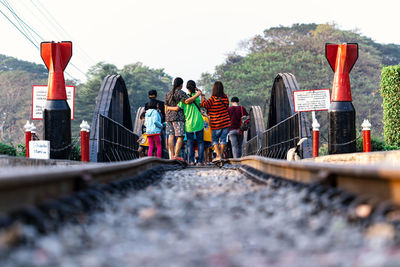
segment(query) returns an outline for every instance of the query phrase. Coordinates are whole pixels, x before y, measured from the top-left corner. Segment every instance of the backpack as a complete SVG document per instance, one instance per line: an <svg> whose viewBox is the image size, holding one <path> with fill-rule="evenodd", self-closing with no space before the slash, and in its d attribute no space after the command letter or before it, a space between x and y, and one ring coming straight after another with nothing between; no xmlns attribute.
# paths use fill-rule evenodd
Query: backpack
<svg viewBox="0 0 400 267"><path fill-rule="evenodd" d="M244 115L243 112L243 108L241 105L241 112L242 116L240 122L240 129L243 133L243 131L247 131L249 129L250 125L250 117L248 115Z"/></svg>

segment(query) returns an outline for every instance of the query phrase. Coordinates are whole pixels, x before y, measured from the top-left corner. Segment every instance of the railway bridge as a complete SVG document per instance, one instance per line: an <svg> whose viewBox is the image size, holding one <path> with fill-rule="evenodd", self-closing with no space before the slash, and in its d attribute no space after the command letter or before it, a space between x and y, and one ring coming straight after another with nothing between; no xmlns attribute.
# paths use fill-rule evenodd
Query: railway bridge
<svg viewBox="0 0 400 267"><path fill-rule="evenodd" d="M0 156L0 261L3 266L121 266L134 265L157 266L275 266L370 265L396 265L400 259L399 238L400 169L397 165L398 152L387 153L349 154L347 158L351 163L342 164L313 159L311 125L305 113L294 112L293 92L299 90L295 76L289 73L278 73L273 83L266 120L261 106L250 107L251 128L245 133L244 157L238 159L228 158L215 165L204 167L188 166L181 161L150 157L138 158L138 141L141 125L138 111L135 120L132 120L125 82L120 75L108 75L102 83L93 116L90 137L90 163L82 163L65 160L24 160ZM296 146L302 161L285 161L288 151ZM329 159L339 161L344 155L334 155ZM297 148L301 139L306 140Z"/></svg>

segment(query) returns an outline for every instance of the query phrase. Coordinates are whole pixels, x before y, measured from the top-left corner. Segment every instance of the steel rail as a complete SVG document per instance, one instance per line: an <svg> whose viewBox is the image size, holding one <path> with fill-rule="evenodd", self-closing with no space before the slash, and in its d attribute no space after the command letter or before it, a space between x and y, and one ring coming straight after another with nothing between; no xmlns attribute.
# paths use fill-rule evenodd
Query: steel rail
<svg viewBox="0 0 400 267"><path fill-rule="evenodd" d="M306 184L323 184L333 186L358 195L367 196L382 201L390 201L398 205L400 204L400 167L379 164L373 165L356 165L308 162L279 160L256 156L248 156L240 159L229 159L225 162L235 165L244 165L255 169L263 173Z"/></svg>
<svg viewBox="0 0 400 267"><path fill-rule="evenodd" d="M59 198L73 193L78 191L87 189L93 186L120 180L136 176L160 166L164 166L183 165L179 161L173 160L168 160L152 157L146 157L146 158L129 161L110 163L95 163L80 165L74 165L58 167L42 167L36 168L32 167L14 168L2 168L0 176L0 211L5 213L20 209L30 205L35 205L52 198Z"/></svg>

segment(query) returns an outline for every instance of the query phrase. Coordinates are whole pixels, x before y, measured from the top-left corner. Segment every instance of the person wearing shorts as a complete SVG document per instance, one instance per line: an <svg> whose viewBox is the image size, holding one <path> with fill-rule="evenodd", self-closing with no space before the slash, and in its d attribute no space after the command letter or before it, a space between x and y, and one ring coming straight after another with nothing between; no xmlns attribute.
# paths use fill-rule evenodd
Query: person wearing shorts
<svg viewBox="0 0 400 267"><path fill-rule="evenodd" d="M196 93L195 95L189 98L189 96L181 90L183 86L183 79L179 77L174 79L173 89L166 94L165 101L166 125L166 133L168 136L168 150L170 159L174 159L183 160L183 158L179 157L179 153L181 149L183 143L183 139L185 135L185 116L183 110L177 104L182 101L187 104L191 103L202 93L200 92ZM175 137L177 137L176 144L175 143Z"/></svg>
<svg viewBox="0 0 400 267"><path fill-rule="evenodd" d="M201 106L207 109L209 113L210 119L210 124L212 131L212 140L214 148L216 155L215 161L221 160L227 143L227 137L229 132L230 124L230 118L228 110L229 105L229 101L228 97L224 94L224 90L222 82L218 81L213 84L212 91L212 96L207 100L205 100L204 95L202 93L202 99Z"/></svg>

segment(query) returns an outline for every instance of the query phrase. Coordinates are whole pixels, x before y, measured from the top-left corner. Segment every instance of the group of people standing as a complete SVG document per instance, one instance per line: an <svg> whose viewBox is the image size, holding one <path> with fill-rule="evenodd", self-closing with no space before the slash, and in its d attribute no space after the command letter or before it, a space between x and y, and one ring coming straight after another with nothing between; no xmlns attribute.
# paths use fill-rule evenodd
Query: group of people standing
<svg viewBox="0 0 400 267"><path fill-rule="evenodd" d="M166 94L165 102L156 99L158 93L154 90L149 92L150 101L145 106L145 113L141 117L144 122L145 132L149 146L148 155L152 156L153 148L155 142L157 150L157 157L161 157L162 153L162 148L161 143L165 132L167 149L169 154L170 159L187 160L190 165L195 165L195 143L197 143L198 156L197 161L197 165L205 165L205 158L208 158L207 152L209 147L212 146L216 155L214 159L217 161L222 159L229 137L232 147L232 152L234 157L241 157L241 151L243 139L242 131L240 129L242 117L248 115L246 109L239 105L239 100L236 96L231 99L232 105L229 107L229 100L227 96L224 92L224 88L222 82L216 81L212 87L211 97L207 100L201 90L196 87L196 83L190 79L186 85L188 95L183 90L183 80L179 77L174 79L173 88ZM181 150L186 138L187 154L185 159L181 157ZM139 138L139 142L143 142L143 138Z"/></svg>

